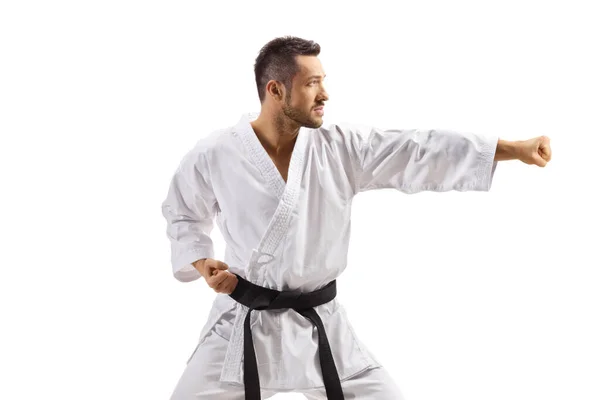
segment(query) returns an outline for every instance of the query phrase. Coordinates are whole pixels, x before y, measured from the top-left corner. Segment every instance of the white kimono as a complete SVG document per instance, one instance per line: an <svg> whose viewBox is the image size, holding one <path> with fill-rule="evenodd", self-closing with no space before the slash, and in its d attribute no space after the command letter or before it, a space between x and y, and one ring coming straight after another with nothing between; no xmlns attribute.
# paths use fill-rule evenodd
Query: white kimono
<svg viewBox="0 0 600 400"><path fill-rule="evenodd" d="M258 139L250 124L259 114L245 114L236 125L217 131L202 139L185 155L172 179L167 196L162 205L172 252L172 267L175 278L185 283L202 277L190 263L202 258L215 258L210 235L215 217L226 244L224 259L230 270L256 284L278 290L315 291L340 276L347 264L352 199L358 192L383 188L394 188L406 193L425 191L489 191L496 166L494 158L498 138L444 130L361 130L332 125L315 129L301 128L292 155L286 183ZM253 311L251 322L261 387L274 390L308 389L323 386L318 355L317 332L312 323L293 310ZM324 323L340 379L344 380L379 364L356 336L341 304L336 299L316 308ZM200 341L224 314L233 311L236 317L220 377L220 381L243 385L243 322L248 309L222 293L217 296L200 337Z"/></svg>

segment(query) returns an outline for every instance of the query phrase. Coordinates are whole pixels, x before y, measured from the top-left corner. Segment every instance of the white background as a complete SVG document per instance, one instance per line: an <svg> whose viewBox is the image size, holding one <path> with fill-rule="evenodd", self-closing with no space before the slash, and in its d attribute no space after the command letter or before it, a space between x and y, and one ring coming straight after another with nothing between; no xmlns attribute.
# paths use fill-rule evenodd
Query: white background
<svg viewBox="0 0 600 400"><path fill-rule="evenodd" d="M178 162L197 140L214 130L236 123L243 112L260 111L252 67L261 46L277 36L292 34L319 42L329 95L325 122L350 122L386 128L448 128L521 140L545 134L551 138L554 160L544 169L512 161L500 162L490 193L422 193L409 196L389 189L359 194L353 204L353 230L348 269L340 279L339 293L359 336L394 376L407 400L599 400L600 394L600 287L598 167L600 80L598 13L590 2L476 1L348 2L52 1L13 1L0 4L0 160L2 217L0 263L0 399L168 399L194 348L214 295L202 280L184 284L172 278L165 222L159 209ZM216 226L214 236L217 259L223 257L224 243ZM301 395L278 395L276 399L299 399Z"/></svg>

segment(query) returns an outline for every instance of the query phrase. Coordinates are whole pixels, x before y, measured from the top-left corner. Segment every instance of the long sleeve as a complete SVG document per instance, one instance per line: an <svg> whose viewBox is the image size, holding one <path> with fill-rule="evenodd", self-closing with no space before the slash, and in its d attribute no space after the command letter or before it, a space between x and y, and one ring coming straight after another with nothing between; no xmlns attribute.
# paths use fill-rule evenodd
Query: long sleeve
<svg viewBox="0 0 600 400"><path fill-rule="evenodd" d="M393 188L406 193L415 193L423 191L489 191L497 163L494 159L498 138L446 130L421 130L417 129L397 130L384 130L371 127L369 132L350 128L348 146L350 157L353 161L355 193L382 188Z"/></svg>
<svg viewBox="0 0 600 400"><path fill-rule="evenodd" d="M171 180L166 198L162 204L162 213L167 223L166 232L171 245L171 261L174 277L181 282L187 282L195 280L201 277L200 273L195 269L191 263L201 258L214 258L214 251L213 244L210 234L213 228L213 222L218 206L209 181L205 155L200 152L198 146L185 155Z"/></svg>

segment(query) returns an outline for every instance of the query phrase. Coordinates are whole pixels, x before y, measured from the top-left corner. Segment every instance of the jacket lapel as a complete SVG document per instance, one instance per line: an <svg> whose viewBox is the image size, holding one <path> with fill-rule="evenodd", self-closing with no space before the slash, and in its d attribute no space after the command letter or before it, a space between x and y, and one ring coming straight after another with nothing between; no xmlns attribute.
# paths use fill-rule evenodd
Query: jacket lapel
<svg viewBox="0 0 600 400"><path fill-rule="evenodd" d="M285 183L279 172L253 131L250 124L251 118L256 114L250 114L243 117L236 129L248 151L253 163L261 172L267 183L280 201L257 247L253 249L250 260L246 269L246 279L258 285L265 286L264 277L265 267L274 260L274 253L287 232L293 211L297 206L304 169L308 135L307 128L301 128L296 141L289 166L287 183ZM237 312L220 380L241 383L241 370L243 351L243 323L248 311L247 307L237 303ZM257 318L258 313L252 315L251 322Z"/></svg>
<svg viewBox="0 0 600 400"><path fill-rule="evenodd" d="M292 154L289 166L287 184L283 179L275 165L258 139L250 124L258 115L254 113L244 115L240 121L236 129L254 164L259 170L273 193L279 200L278 205L257 248L253 250L246 272L246 279L258 285L263 285L261 272L263 267L271 261L278 246L287 231L292 213L297 203L304 169L306 145L308 136L306 128L300 129Z"/></svg>

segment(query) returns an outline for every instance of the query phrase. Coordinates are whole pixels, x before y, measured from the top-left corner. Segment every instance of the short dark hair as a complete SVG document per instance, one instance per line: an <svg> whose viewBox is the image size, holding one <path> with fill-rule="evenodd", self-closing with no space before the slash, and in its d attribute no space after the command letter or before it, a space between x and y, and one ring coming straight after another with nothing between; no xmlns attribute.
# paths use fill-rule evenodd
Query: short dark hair
<svg viewBox="0 0 600 400"><path fill-rule="evenodd" d="M286 36L273 39L262 47L256 59L254 67L255 76L260 102L262 103L266 96L266 84L271 80L276 80L284 83L289 96L291 89L292 78L299 70L296 60L296 56L301 55L308 55L315 56L319 55L321 50L319 44L313 41L291 36Z"/></svg>

